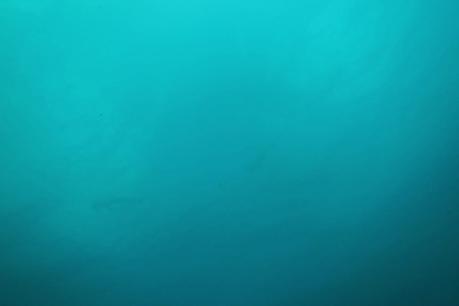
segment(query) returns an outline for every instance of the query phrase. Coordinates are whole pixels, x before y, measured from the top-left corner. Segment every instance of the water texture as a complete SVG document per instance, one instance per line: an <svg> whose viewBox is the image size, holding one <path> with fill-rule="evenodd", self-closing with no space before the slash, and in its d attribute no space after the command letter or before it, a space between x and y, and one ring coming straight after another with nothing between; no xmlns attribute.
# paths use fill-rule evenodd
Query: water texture
<svg viewBox="0 0 459 306"><path fill-rule="evenodd" d="M321 0L130 0L0 0L0 306L361 306L459 306L459 2L451 0Z"/></svg>

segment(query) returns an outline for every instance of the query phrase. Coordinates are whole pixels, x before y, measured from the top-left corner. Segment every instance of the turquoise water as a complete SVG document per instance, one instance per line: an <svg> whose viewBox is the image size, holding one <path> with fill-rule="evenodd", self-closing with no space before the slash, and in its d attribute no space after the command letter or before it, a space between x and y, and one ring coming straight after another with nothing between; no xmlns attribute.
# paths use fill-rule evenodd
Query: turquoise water
<svg viewBox="0 0 459 306"><path fill-rule="evenodd" d="M0 305L11 306L329 306L390 305L459 306L459 3L455 1L271 0L131 0L0 0Z"/></svg>

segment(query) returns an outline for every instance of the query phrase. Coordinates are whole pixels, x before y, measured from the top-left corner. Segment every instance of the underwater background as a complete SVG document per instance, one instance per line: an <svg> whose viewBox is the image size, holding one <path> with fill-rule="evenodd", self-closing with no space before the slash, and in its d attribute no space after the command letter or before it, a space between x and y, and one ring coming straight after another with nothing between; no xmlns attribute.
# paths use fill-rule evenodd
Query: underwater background
<svg viewBox="0 0 459 306"><path fill-rule="evenodd" d="M459 304L459 1L377 0L128 0L0 0L0 306L291 306L327 306L392 305L453 306Z"/></svg>

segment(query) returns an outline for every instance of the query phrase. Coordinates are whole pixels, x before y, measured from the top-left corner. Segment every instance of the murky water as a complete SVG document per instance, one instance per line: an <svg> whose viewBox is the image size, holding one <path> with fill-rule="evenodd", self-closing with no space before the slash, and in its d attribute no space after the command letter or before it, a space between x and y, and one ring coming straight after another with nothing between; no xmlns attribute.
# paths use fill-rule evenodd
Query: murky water
<svg viewBox="0 0 459 306"><path fill-rule="evenodd" d="M459 5L454 1L389 1L160 0L148 1L30 0L0 0L0 306L90 306L94 305L159 306L227 306L455 305L459 304L459 97Z"/></svg>

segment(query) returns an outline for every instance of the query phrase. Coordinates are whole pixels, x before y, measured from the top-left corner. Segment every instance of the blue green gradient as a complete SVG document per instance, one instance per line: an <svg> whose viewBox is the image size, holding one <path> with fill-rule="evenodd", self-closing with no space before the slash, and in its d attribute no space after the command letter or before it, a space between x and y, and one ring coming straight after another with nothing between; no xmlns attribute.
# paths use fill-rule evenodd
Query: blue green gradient
<svg viewBox="0 0 459 306"><path fill-rule="evenodd" d="M459 304L459 1L390 0L221 0L112 0L0 0L0 306L385 306L389 305L452 306Z"/></svg>

